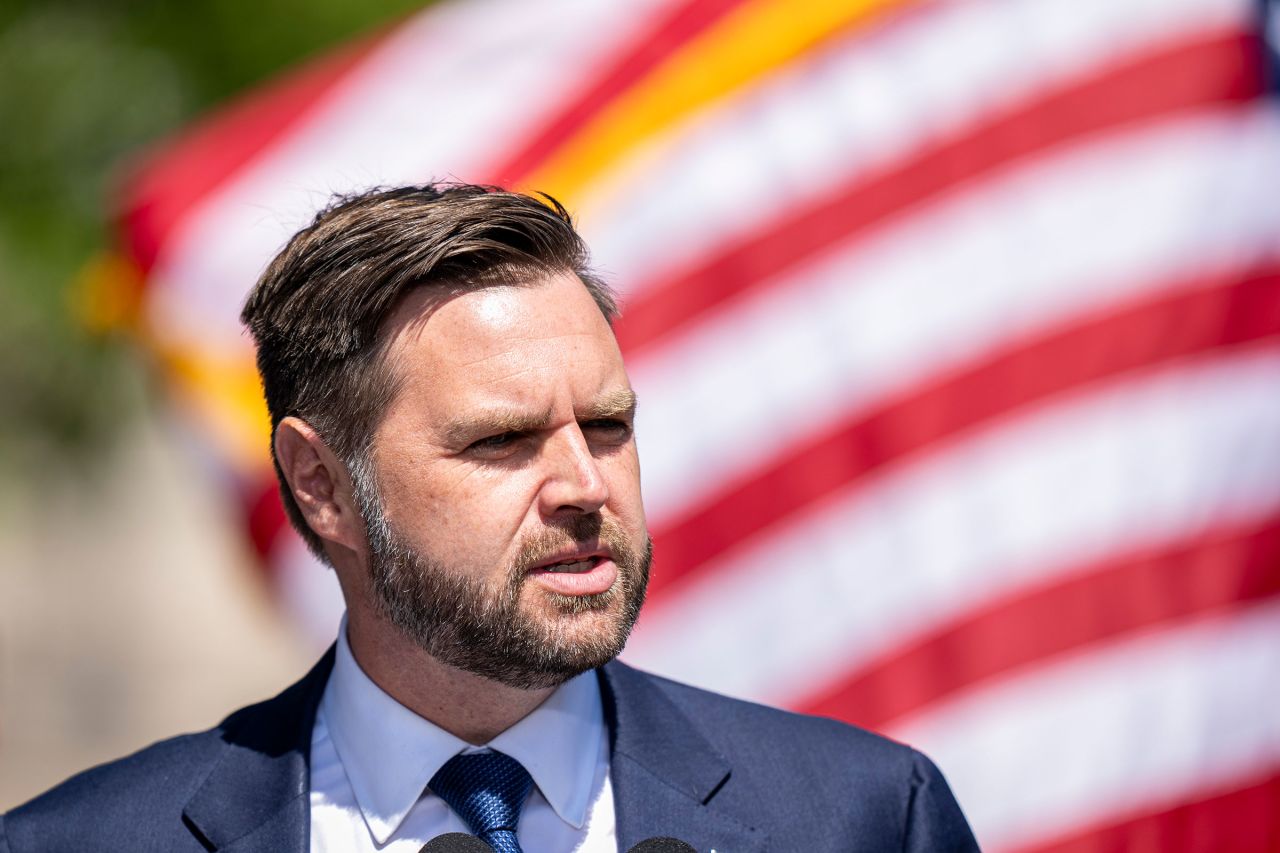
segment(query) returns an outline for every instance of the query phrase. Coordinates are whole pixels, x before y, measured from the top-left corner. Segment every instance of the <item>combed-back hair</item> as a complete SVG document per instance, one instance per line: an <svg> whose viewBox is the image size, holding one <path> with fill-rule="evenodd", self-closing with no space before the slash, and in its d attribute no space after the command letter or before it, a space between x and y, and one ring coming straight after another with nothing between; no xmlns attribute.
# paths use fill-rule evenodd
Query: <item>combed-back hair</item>
<svg viewBox="0 0 1280 853"><path fill-rule="evenodd" d="M494 187L460 184L430 184L375 190L337 198L289 241L267 268L247 298L241 317L257 343L257 362L272 425L272 456L288 516L313 552L327 561L320 539L305 523L273 451L275 432L282 418L295 415L310 424L355 476L367 468L373 432L396 391L393 373L382 357L386 342L378 333L386 320L409 290L434 286L452 294L496 285L521 286L559 272L578 276L610 323L618 312L612 290L589 269L589 253L564 207L548 195L540 199Z"/></svg>

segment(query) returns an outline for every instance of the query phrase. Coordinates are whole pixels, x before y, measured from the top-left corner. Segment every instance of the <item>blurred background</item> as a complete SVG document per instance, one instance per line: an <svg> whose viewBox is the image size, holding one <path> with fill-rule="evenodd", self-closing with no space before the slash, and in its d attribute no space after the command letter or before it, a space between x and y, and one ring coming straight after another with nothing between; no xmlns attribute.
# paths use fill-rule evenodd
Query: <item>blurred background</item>
<svg viewBox="0 0 1280 853"><path fill-rule="evenodd" d="M267 427L238 306L268 258L336 192L449 177L551 192L569 206L626 308L617 332L642 402L638 428L656 557L650 602L624 657L638 665L731 694L855 722L926 749L946 773L986 850L1280 850L1280 304L1280 116L1274 100L1276 16L1259 0L602 0L221 3L8 3L0 18L0 475L0 809L14 805L80 768L217 719L297 678L331 640L342 608L333 582L285 525L266 452Z"/></svg>

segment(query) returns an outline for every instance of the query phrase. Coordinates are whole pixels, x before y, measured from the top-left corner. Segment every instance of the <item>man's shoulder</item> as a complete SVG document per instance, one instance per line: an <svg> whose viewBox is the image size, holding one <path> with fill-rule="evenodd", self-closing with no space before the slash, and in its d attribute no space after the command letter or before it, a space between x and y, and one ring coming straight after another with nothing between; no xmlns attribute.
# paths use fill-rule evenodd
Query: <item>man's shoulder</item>
<svg viewBox="0 0 1280 853"><path fill-rule="evenodd" d="M0 843L6 839L15 851L30 849L59 849L82 841L89 834L99 834L104 838L125 837L136 830L128 824L154 814L178 813L207 776L223 745L217 728L160 741L130 755L85 770L2 816Z"/></svg>
<svg viewBox="0 0 1280 853"><path fill-rule="evenodd" d="M99 802L106 807L117 806L120 796L132 797L143 791L159 798L182 796L182 792L198 785L200 776L216 758L222 744L217 727L205 731L180 735L157 742L126 756L95 766L80 772L12 811L10 815L22 813L36 814L57 809L71 801L79 808L88 808Z"/></svg>
<svg viewBox="0 0 1280 853"><path fill-rule="evenodd" d="M84 770L0 817L0 853L38 850L111 848L107 840L138 850L179 850L178 843L196 841L183 824L185 809L218 771L229 764L250 766L245 756L268 758L304 749L316 703L331 664L331 654L324 657L308 675L275 697L241 708L211 728L162 740L124 757Z"/></svg>
<svg viewBox="0 0 1280 853"><path fill-rule="evenodd" d="M838 720L798 713L750 701L735 698L619 664L613 664L614 681L637 679L647 682L684 714L692 725L710 742L728 748L749 743L752 755L766 762L785 757L788 763L809 757L816 761L826 761L837 755L843 762L856 755L858 766L871 769L878 778L912 772L920 757L916 750L878 734Z"/></svg>
<svg viewBox="0 0 1280 853"><path fill-rule="evenodd" d="M909 746L840 721L801 714L721 695L614 663L605 669L605 678L613 694L615 719L645 731L618 733L618 750L653 753L652 740L672 741L685 753L705 745L727 771L714 796L752 825L769 828L777 839L803 840L805 849L899 849L907 851L973 851L978 848L943 776L929 758ZM805 816L817 813L827 816L819 827ZM640 705L640 710L621 707L625 702Z"/></svg>

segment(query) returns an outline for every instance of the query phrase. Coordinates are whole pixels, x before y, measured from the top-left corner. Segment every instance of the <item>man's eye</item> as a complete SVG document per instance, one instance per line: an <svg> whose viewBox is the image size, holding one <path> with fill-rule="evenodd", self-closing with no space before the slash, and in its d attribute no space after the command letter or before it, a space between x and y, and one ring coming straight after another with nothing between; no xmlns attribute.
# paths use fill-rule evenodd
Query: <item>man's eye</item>
<svg viewBox="0 0 1280 853"><path fill-rule="evenodd" d="M478 451L482 453L489 452L501 451L509 448L519 440L522 434L514 432L506 432L479 439L468 446L468 450Z"/></svg>
<svg viewBox="0 0 1280 853"><path fill-rule="evenodd" d="M630 438L632 431L632 427L628 422L616 419L598 419L582 423L582 430L597 440L623 442Z"/></svg>

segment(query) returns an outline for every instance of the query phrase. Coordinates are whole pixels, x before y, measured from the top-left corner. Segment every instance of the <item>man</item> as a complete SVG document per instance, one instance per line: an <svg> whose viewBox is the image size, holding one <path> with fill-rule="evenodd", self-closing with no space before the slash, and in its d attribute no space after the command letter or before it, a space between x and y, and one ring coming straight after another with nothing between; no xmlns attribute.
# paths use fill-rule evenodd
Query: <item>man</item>
<svg viewBox="0 0 1280 853"><path fill-rule="evenodd" d="M242 314L258 345L258 362L273 427L273 455L289 517L315 553L334 568L348 607L337 643L308 676L273 700L239 711L210 732L176 738L76 777L0 820L0 853L45 850L412 851L446 831L475 832L499 851L624 851L648 836L675 836L703 851L976 850L976 845L941 775L920 753L850 727L743 703L642 674L616 662L643 599L650 561L633 424L636 403L609 323L617 312L610 290L587 269L587 252L563 209L525 196L472 186L426 186L375 192L340 201L293 238L260 279Z"/></svg>

